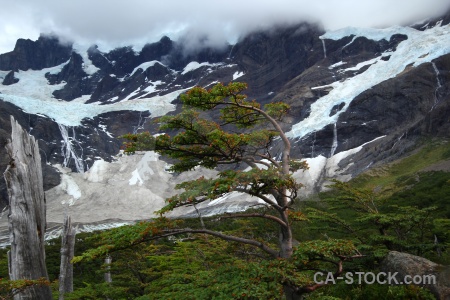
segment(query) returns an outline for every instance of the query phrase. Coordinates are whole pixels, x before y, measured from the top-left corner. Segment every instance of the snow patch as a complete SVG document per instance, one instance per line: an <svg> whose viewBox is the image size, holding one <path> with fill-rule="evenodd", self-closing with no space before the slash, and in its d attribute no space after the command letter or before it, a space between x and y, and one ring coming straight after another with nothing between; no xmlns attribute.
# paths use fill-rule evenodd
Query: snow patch
<svg viewBox="0 0 450 300"><path fill-rule="evenodd" d="M148 165L148 162L154 162L158 161L158 154L153 151L149 151L145 153L145 154L137 165L135 170L132 172L132 176L129 181L129 185L134 185L138 184L141 186L146 180L150 179L150 176L155 174L154 170Z"/></svg>
<svg viewBox="0 0 450 300"><path fill-rule="evenodd" d="M246 74L242 71L241 72L237 71L233 74L233 81L240 77L241 77Z"/></svg>
<svg viewBox="0 0 450 300"><path fill-rule="evenodd" d="M76 201L78 199L82 196L82 193L80 188L76 182L67 174L69 171L61 166L59 165L54 166L62 173L61 178L61 182L58 187L68 195L72 198L67 201L62 201L61 204L67 204L71 207Z"/></svg>
<svg viewBox="0 0 450 300"><path fill-rule="evenodd" d="M145 72L148 68L154 66L155 64L159 64L165 67L165 65L158 61L154 60L154 61L145 62L141 64L135 68L134 69L129 76L131 77L140 69Z"/></svg>
<svg viewBox="0 0 450 300"><path fill-rule="evenodd" d="M324 186L320 187L321 181L330 178L334 178L345 181L351 179L351 175L342 175L352 163L348 164L342 169L339 167L339 163L344 159L353 155L362 150L364 146L386 136L381 136L359 146L355 148L340 152L328 158L321 155L313 158L307 158L304 160L308 163L309 169L307 170L299 170L294 173L293 176L297 181L305 185L303 193L308 194L312 193L315 188L323 189Z"/></svg>
<svg viewBox="0 0 450 300"><path fill-rule="evenodd" d="M88 48L79 44L75 43L73 46L74 51L79 54L82 58L83 59L83 63L82 67L84 72L88 75L92 75L99 71L100 69L94 65L92 61L90 60L87 52Z"/></svg>
<svg viewBox="0 0 450 300"><path fill-rule="evenodd" d="M380 59L376 63L371 65L366 71L342 82L335 82L329 85L334 87L328 94L320 98L311 105L311 111L309 116L305 119L298 123L293 125L291 130L286 135L291 138L301 138L312 132L317 131L328 125L336 122L340 114L346 110L353 99L365 91L382 82L391 78L395 77L402 72L409 66L415 67L424 63L427 63L443 55L450 53L450 25L440 27L436 27L423 31L418 31L414 29L406 27L393 27L385 29L370 29L348 28L326 33L320 38L337 40L350 35L364 36L374 40L388 39L395 34L406 34L409 38L399 43L395 52L388 52L391 56L389 60L385 61ZM342 103L345 103L344 109L335 114L330 116L330 113L335 105Z"/></svg>
<svg viewBox="0 0 450 300"><path fill-rule="evenodd" d="M330 88L330 87L333 88L333 84L328 84L326 85L319 86L313 87L311 87L311 90L315 90L319 89Z"/></svg>
<svg viewBox="0 0 450 300"><path fill-rule="evenodd" d="M208 62L199 63L195 61L188 63L183 70L181 74L182 75L184 75L189 72L197 69L204 66L209 66L214 67L219 66L224 64L222 63L217 63L211 64Z"/></svg>
<svg viewBox="0 0 450 300"><path fill-rule="evenodd" d="M88 171L84 173L84 177L87 181L94 182L103 182L103 181L106 176L108 169L109 163L105 161L102 159L98 160L96 160Z"/></svg>
<svg viewBox="0 0 450 300"><path fill-rule="evenodd" d="M0 98L19 107L29 114L40 114L48 117L54 119L57 123L68 126L79 126L84 118L92 118L96 116L107 112L128 110L135 111L149 111L153 117L163 116L169 112L175 110L175 105L171 103L182 93L191 88L181 89L162 96L155 96L147 98L136 99L132 101L118 102L106 105L100 105L96 103L85 104L84 102L88 100L90 95L81 97L69 102L54 99L51 94L56 89L61 88L64 84L56 86L47 85L46 80L43 86L39 86L39 80L33 81L22 73L33 73L42 71L26 71L21 73L21 79L26 79L13 85L5 86L0 85Z"/></svg>
<svg viewBox="0 0 450 300"><path fill-rule="evenodd" d="M294 177L297 179L298 178L303 178L298 181L302 183L302 184L314 186L314 185L321 177L322 172L325 167L327 162L327 158L321 155L318 156L313 158L308 158L304 160L308 163L309 169L305 171L303 170L299 170L294 173Z"/></svg>
<svg viewBox="0 0 450 300"><path fill-rule="evenodd" d="M151 84L143 90L150 93L152 93L157 91L156 87L165 83L159 80L157 81L148 83Z"/></svg>
<svg viewBox="0 0 450 300"><path fill-rule="evenodd" d="M111 133L107 131L107 125L103 124L99 124L98 127L104 132L109 136L107 137L114 138L112 134Z"/></svg>
<svg viewBox="0 0 450 300"><path fill-rule="evenodd" d="M342 65L347 64L347 62L339 61L341 62L338 62L328 67L329 70L330 68L330 70L334 68L338 67Z"/></svg>
<svg viewBox="0 0 450 300"><path fill-rule="evenodd" d="M389 41L392 36L396 34L401 34L410 35L415 29L408 27L396 26L381 29L373 28L367 28L347 27L332 31L327 32L318 38L323 40L328 39L335 40L339 40L345 37L354 36L353 41L358 37L365 37L370 40L379 41L384 39Z"/></svg>

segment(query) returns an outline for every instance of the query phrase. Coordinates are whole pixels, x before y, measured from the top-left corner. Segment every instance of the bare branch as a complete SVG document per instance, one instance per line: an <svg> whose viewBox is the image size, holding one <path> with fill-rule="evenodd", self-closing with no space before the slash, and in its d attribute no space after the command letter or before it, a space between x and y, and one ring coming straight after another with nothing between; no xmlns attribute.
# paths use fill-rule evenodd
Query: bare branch
<svg viewBox="0 0 450 300"><path fill-rule="evenodd" d="M257 213L251 213L247 214L226 214L225 216L221 216L220 219L233 218L239 218L256 217L268 219L276 222L282 226L286 227L287 229L288 225L285 222L280 219L279 218L272 215L261 214Z"/></svg>
<svg viewBox="0 0 450 300"><path fill-rule="evenodd" d="M283 207L274 202L269 198L264 195L260 194L250 194L249 191L244 188L235 188L232 190L248 194L259 198L271 206L279 211L283 211Z"/></svg>
<svg viewBox="0 0 450 300"><path fill-rule="evenodd" d="M250 157L242 157L243 161L247 162L248 161L254 162L256 164L260 164L265 166L269 168L273 166L272 165L266 162L259 160L255 160L254 158ZM254 166L257 168L257 165Z"/></svg>
<svg viewBox="0 0 450 300"><path fill-rule="evenodd" d="M162 234L143 239L138 242L139 243L171 236L190 233L197 234L195 233L202 234L206 234L210 235L215 236L224 240L237 242L239 243L251 245L259 248L265 252L269 254L275 258L279 258L279 252L271 248L265 244L258 241L239 237L230 235L223 234L223 233L211 230L205 229L194 229L187 228L183 229L164 230Z"/></svg>
<svg viewBox="0 0 450 300"><path fill-rule="evenodd" d="M274 165L278 168L280 168L280 166L278 162L268 155L265 155L257 153L255 155L268 160Z"/></svg>

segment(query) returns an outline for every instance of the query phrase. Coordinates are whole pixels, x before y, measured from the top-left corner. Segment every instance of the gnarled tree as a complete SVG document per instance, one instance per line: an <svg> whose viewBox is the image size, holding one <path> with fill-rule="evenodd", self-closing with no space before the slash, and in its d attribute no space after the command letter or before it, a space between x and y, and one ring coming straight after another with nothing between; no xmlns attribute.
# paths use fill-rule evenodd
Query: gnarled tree
<svg viewBox="0 0 450 300"><path fill-rule="evenodd" d="M227 193L235 191L247 194L260 199L265 205L265 211L236 214L228 214L221 218L261 218L276 224L279 229L278 248L260 239L231 235L208 229L203 226L196 228L180 228L177 223L164 218L111 231L104 238L105 244L99 248L85 253L84 257L102 255L113 249L125 248L142 242L180 234L208 234L225 240L249 245L259 248L271 258L283 261L287 264L279 264L280 274L277 279L283 286L286 298L295 299L305 292L309 292L321 286L312 282L312 276L307 280L301 280L294 274L298 271L304 270L307 261L329 261L336 269L335 276L341 273L343 261L359 255L351 242L335 241L316 241L312 243L303 243L294 250L293 244L292 221L305 218L301 213L292 210L292 206L302 185L295 180L292 175L295 171L308 168L307 164L299 160L292 160L290 156L291 144L280 125L280 121L289 110L289 106L282 102L266 104L263 109L256 100L250 100L242 93L248 86L244 83L231 83L227 85L217 84L209 90L199 87L195 87L182 96L183 108L182 112L174 116L164 116L159 119L162 131L174 132L174 135L164 134L154 137L148 133L124 135L129 140L124 150L129 154L139 150L152 150L176 160L170 170L182 173L198 166L212 169L222 165L246 164L251 169L243 171L233 167L219 173L217 178L200 178L177 185L182 192L166 200L168 204L158 212L163 214L179 207L195 205L221 197ZM282 145L281 160L277 160L271 150L274 139L281 139ZM221 116L216 121L202 117L202 111L213 110ZM263 122L268 122L272 129L260 129ZM286 272L282 268L291 268L292 273Z"/></svg>

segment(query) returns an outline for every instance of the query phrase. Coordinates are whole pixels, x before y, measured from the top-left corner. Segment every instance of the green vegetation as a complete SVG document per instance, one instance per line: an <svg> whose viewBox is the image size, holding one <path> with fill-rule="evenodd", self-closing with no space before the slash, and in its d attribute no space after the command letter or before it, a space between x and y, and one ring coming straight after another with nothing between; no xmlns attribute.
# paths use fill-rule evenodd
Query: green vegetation
<svg viewBox="0 0 450 300"><path fill-rule="evenodd" d="M421 142L424 144L420 147L412 154L405 158L386 165L382 167L373 169L361 175L352 181L355 187L370 189L376 189L382 191L384 195L389 195L405 188L405 186L415 181L410 180L414 179L417 174L428 167L435 165L446 160L450 161L450 142L446 140L432 140L428 139Z"/></svg>
<svg viewBox="0 0 450 300"><path fill-rule="evenodd" d="M113 279L112 286L103 282L102 258L81 261L75 264L75 291L65 299L100 299L107 296L113 299L281 299L283 291L277 281L282 276L289 276L293 274L280 274L280 270L291 269L278 261L268 260L252 247L227 242L210 236L185 234L174 239L165 239L144 243L111 253L113 260L111 272ZM387 250L382 244L358 242L357 236L362 235L368 238L377 236L375 227L368 222L373 218L357 220L357 216L361 213L357 206L332 204L346 191L341 189L340 193L336 190L321 194L321 201L302 202L298 204L302 209L313 208L329 213L334 213L350 225L358 229L358 235L349 233L337 226L327 227L329 220L321 220L308 215L309 221L301 221L293 224L294 235L300 242L323 240L327 238L352 237L366 257L347 264L347 270L352 272L365 271L377 272L379 257L375 254ZM430 230L427 235L429 245L432 238L431 234L440 233L441 257L432 246L422 253L423 256L443 264L450 264L449 242L450 224L449 219L443 217L442 212L447 206L445 202L440 202L441 188L449 189L443 182L447 182L450 174L443 172L426 172L419 175L425 179L387 199L379 202L381 206L388 208L388 203L399 205L399 209L409 203L400 203L398 195L403 195L404 199L415 199L416 192L428 187L429 195L437 209L432 211L427 226ZM325 286L313 293L307 295L307 299L435 299L428 291L416 286L397 286L357 284L347 285L339 281L336 285ZM262 219L222 219L215 217L203 219L205 226L210 229L242 236L262 236L272 244L276 244L278 236L277 226ZM51 281L56 280L59 269L59 240L49 241L46 251L48 267ZM78 234L76 249L76 255L80 255L87 250L102 244L101 234ZM7 277L6 251L2 250L0 273L2 277ZM185 227L202 226L199 219L187 219L182 221ZM426 203L420 203L421 196L417 196L412 205L418 205L417 210L428 207ZM411 237L405 245L418 246L418 242ZM383 215L391 210L378 207ZM416 253L417 248L412 247L404 250ZM436 222L439 218L443 223L439 226ZM411 234L417 233L421 228L416 228ZM300 255L315 254L307 251ZM350 183L350 191L356 187ZM402 221L408 221L403 214ZM307 273L309 280L314 277Z"/></svg>
<svg viewBox="0 0 450 300"><path fill-rule="evenodd" d="M292 175L295 171L309 168L305 162L294 160L290 157L291 146L290 141L281 128L279 122L289 109L288 105L280 102L267 104L263 107L254 100L250 100L242 93L247 87L245 83L230 83L226 86L219 83L208 90L200 87L195 87L181 97L183 105L182 111L174 116L164 116L159 119L160 129L167 133L154 137L147 133L126 135L125 153L131 154L139 150L153 150L162 155L174 159L171 170L175 172L183 172L191 170L196 167L215 168L223 165L232 167L219 172L216 178L199 178L184 182L176 186L181 192L166 200L166 206L159 211L160 217L151 221L123 227L109 231L101 236L102 244L98 247L86 251L82 256L75 258L76 262L92 259L152 241L174 236L195 235L205 235L238 244L242 247L251 247L257 259L257 267L268 264L263 274L271 274L272 281L287 299L299 299L303 294L311 292L322 286L312 281L313 269L318 268L333 271L336 277L343 272L342 265L344 261L362 257L351 240L341 239L306 241L299 247L294 248L293 223L306 221L304 214L293 209L301 183L296 182ZM264 204L263 208L244 213L223 215L222 219L262 219L267 224L275 225L278 239L268 238L263 235L256 236L253 232L215 230L205 224L202 218L200 224L194 227L185 226L183 222L166 219L163 214L179 207L195 206L203 202L216 199L233 190L259 198ZM274 138L280 138L282 155L280 161L276 161L270 149ZM220 116L215 120L202 118L202 111L215 111ZM272 129L255 129L262 122L270 124ZM233 285L235 289L241 290L248 285ZM243 171L239 168L241 164L251 169ZM179 287L186 288L185 284Z"/></svg>
<svg viewBox="0 0 450 300"><path fill-rule="evenodd" d="M347 183L335 181L330 191L318 194L319 201L297 201L297 191L302 186L291 177L292 171L308 168L305 163L289 159L290 144L277 124L289 108L285 103L272 103L262 108L254 101L248 101L242 92L247 86L241 83L234 83L227 86L219 84L209 90L195 88L181 98L185 106L179 115L162 117L158 120L167 134L154 137L148 133L127 136L126 151L131 154L139 150L154 150L175 160L172 171L182 172L198 166L213 168L222 165L248 164L252 170L244 172L236 168L220 172L217 178L208 179L203 177L179 184L180 193L168 199L166 205L155 219L98 233L77 235L74 263L74 292L67 295L66 299L297 299L302 296L306 299L435 299L428 291L416 286L398 286L359 284L345 284L341 281L331 285L319 284L313 281L315 272L333 272L333 279L345 272L378 272L381 260L389 250L403 251L422 256L443 264L450 264L450 207L450 173L441 171L423 172L428 166L450 158L450 143L443 141L433 141L405 159L371 171ZM207 218L173 220L163 217L164 213L178 207L194 205L217 198L230 191L239 191L259 198L268 205L244 212ZM46 249L49 276L56 292L59 269L59 240L49 241ZM272 141L280 136L284 146L282 162L274 161L269 150ZM107 254L113 258L109 270L113 279L112 283L103 282L103 275L107 269L102 263ZM0 277L7 278L6 251L0 251ZM216 121L202 119L202 110L212 110L222 117ZM274 130L246 130L268 120L274 126ZM7 296L11 289L5 284L0 296Z"/></svg>

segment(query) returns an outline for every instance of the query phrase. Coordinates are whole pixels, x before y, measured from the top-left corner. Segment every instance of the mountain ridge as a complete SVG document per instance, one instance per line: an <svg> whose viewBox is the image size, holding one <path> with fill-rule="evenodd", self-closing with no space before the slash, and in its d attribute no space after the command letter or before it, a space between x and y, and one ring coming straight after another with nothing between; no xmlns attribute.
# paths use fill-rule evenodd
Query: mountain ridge
<svg viewBox="0 0 450 300"><path fill-rule="evenodd" d="M46 189L58 188L63 174L50 165L61 164L75 171L86 171L100 159L114 163L121 144L117 137L124 133L148 130L157 133L155 124L150 121L157 116L180 111L178 95L194 85L209 87L216 82L244 81L249 84L248 95L263 104L273 101L285 101L292 107L282 128L291 134L294 158L307 158L312 168L308 177L313 190L319 190L329 176L348 179L370 168L403 157L423 137L450 137L450 41L441 54L434 52L450 38L448 14L419 30L402 27L380 30L348 29L331 33L324 32L319 26L303 23L274 30L255 32L222 49L207 48L185 54L182 46L166 37L157 42L145 45L138 54L130 47L122 47L103 54L96 46L81 48L76 45L55 45L55 37L41 37L35 42L18 42L14 51L0 55L0 109L0 167L4 168L8 160L3 149L9 134L9 114L14 115L21 125L38 138L45 167ZM381 77L366 89L362 85L377 69L389 71L398 57L409 55L404 45L415 45L425 38L430 38L426 45L432 53L419 53L410 59L414 62L389 78ZM331 98L321 110L322 118L333 122L308 130L308 123L318 101ZM350 88L359 86L362 91L355 94L349 93L351 99L331 99L332 95L344 87ZM3 181L0 185L0 202L5 205L7 200ZM50 119L44 105L58 108ZM53 49L28 54L45 44ZM278 145L274 145L273 152L276 157ZM296 134L297 127L306 134ZM89 195L91 201L100 196ZM141 187L149 190L148 182Z"/></svg>

